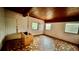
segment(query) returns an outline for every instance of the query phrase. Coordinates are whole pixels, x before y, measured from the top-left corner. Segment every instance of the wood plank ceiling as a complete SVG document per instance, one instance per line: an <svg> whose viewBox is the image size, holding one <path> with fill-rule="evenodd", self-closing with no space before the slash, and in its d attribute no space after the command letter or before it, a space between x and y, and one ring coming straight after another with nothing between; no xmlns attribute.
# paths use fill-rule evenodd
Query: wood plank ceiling
<svg viewBox="0 0 79 59"><path fill-rule="evenodd" d="M52 22L60 22L73 21L79 21L79 8L77 7L7 7L9 8L6 7L5 9L8 9L19 13L23 15L24 17L28 15L27 14L29 11L29 15L32 17L33 17L43 20L47 23Z"/></svg>

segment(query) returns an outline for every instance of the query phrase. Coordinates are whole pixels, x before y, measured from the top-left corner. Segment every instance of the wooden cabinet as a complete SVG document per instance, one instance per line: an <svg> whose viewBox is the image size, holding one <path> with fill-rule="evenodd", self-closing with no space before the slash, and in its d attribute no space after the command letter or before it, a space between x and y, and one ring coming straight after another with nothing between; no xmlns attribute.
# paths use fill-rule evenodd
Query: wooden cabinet
<svg viewBox="0 0 79 59"><path fill-rule="evenodd" d="M26 51L30 49L28 49L29 47L27 46L31 46L30 45L33 41L33 36L31 35L26 35L23 33L18 33L21 34L21 38L18 38L14 39L14 38L10 36L10 40L8 36L8 41L7 39L3 42L3 46L1 50L6 51L22 51L26 50ZM14 33L13 35L15 35ZM18 35L18 34L17 33L17 35ZM12 40L12 38L13 38L13 39ZM27 47L28 47L28 48L27 49Z"/></svg>

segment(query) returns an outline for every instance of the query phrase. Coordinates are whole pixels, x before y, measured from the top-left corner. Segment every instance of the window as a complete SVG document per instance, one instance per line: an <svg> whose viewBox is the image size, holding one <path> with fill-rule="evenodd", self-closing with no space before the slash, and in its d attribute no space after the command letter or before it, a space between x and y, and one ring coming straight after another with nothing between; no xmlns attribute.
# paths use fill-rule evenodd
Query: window
<svg viewBox="0 0 79 59"><path fill-rule="evenodd" d="M34 22L32 24L32 28L33 30L37 30L38 28L38 23Z"/></svg>
<svg viewBox="0 0 79 59"><path fill-rule="evenodd" d="M47 23L45 29L47 30L51 30L52 26L52 24Z"/></svg>
<svg viewBox="0 0 79 59"><path fill-rule="evenodd" d="M77 23L67 23L65 27L65 32L78 34L79 28L79 24Z"/></svg>

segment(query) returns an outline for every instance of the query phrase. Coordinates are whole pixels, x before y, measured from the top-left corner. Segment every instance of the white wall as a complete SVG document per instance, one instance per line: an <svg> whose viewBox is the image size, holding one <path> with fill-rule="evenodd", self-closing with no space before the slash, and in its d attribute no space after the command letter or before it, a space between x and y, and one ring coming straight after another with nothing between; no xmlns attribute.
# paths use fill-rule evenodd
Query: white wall
<svg viewBox="0 0 79 59"><path fill-rule="evenodd" d="M12 11L7 10L5 11L6 17L6 34L16 33L16 26L18 23L18 31L21 32L27 32L28 31L34 35L43 34L43 30L44 26L42 25L44 25L44 21L31 17L30 16L28 20L28 17L23 17L22 14L17 13ZM32 22L36 22L40 24L39 27L40 27L39 30L32 30L31 28L32 24L31 26ZM17 23L16 25L16 21L17 19Z"/></svg>
<svg viewBox="0 0 79 59"><path fill-rule="evenodd" d="M6 25L6 36L7 34L16 33L16 24L15 20L17 19L12 18L15 16L11 16L7 14L6 15L6 21L5 19Z"/></svg>
<svg viewBox="0 0 79 59"><path fill-rule="evenodd" d="M65 33L65 22L61 22L57 23L52 23L52 30L45 30L45 34L50 36L54 37L67 41L77 44L79 44L79 34L77 35L78 34L73 34Z"/></svg>
<svg viewBox="0 0 79 59"><path fill-rule="evenodd" d="M29 20L29 26L28 24L29 28L30 29L28 29L30 33L33 33L31 34L36 35L43 34L44 30L44 22L45 21L34 18L30 17ZM39 29L37 30L33 30L32 27L32 22L37 22L39 25Z"/></svg>
<svg viewBox="0 0 79 59"><path fill-rule="evenodd" d="M16 20L18 20L19 18L19 20L23 17L19 14L8 10L5 10L6 20L6 35L9 34L16 33Z"/></svg>
<svg viewBox="0 0 79 59"><path fill-rule="evenodd" d="M4 9L2 8L0 8L0 50L2 46L2 40L4 39L5 35L5 20Z"/></svg>

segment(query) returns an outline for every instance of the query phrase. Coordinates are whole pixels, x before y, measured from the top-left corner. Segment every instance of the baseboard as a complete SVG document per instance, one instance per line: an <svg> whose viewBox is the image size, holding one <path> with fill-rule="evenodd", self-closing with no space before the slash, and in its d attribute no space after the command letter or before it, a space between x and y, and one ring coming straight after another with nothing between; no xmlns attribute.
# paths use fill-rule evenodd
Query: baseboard
<svg viewBox="0 0 79 59"><path fill-rule="evenodd" d="M36 35L32 35L34 36L38 36L43 35L45 34L38 34Z"/></svg>

